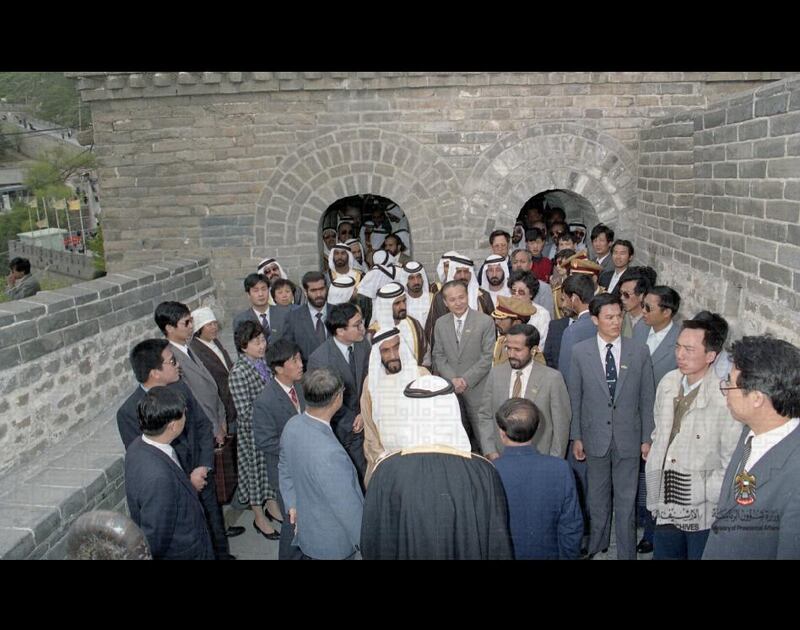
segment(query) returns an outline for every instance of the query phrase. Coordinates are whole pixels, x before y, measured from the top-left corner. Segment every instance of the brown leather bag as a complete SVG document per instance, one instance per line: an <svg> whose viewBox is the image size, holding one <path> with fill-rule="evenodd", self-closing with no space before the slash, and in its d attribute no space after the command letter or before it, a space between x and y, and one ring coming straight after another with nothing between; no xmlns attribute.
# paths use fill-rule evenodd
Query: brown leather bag
<svg viewBox="0 0 800 630"><path fill-rule="evenodd" d="M233 496L237 483L238 476L236 464L237 460L236 435L227 435L222 446L216 446L214 452L215 480L217 497L220 504L226 504L230 502Z"/></svg>

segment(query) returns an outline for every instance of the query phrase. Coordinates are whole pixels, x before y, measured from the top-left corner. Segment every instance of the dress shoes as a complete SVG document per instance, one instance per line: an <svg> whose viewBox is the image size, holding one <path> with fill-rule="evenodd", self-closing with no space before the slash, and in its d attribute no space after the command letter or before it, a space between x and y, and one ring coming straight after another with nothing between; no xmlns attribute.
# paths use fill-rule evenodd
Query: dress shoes
<svg viewBox="0 0 800 630"><path fill-rule="evenodd" d="M229 553L227 554L222 555L217 559L222 560L237 560L236 556L233 555Z"/></svg>
<svg viewBox="0 0 800 630"><path fill-rule="evenodd" d="M267 509L265 507L264 512L264 514L267 519L271 522L276 522L282 525L283 521L284 520L275 517L271 515Z"/></svg>
<svg viewBox="0 0 800 630"><path fill-rule="evenodd" d="M653 553L653 543L646 540L642 539L638 544L636 549L637 553L644 554Z"/></svg>
<svg viewBox="0 0 800 630"><path fill-rule="evenodd" d="M253 523L253 527L256 531L256 532L260 534L264 537L270 540L280 540L280 533L276 531L269 533L264 532L257 526L255 520Z"/></svg>
<svg viewBox="0 0 800 630"><path fill-rule="evenodd" d="M241 535L246 531L244 526L229 526L226 531L226 537L235 537Z"/></svg>

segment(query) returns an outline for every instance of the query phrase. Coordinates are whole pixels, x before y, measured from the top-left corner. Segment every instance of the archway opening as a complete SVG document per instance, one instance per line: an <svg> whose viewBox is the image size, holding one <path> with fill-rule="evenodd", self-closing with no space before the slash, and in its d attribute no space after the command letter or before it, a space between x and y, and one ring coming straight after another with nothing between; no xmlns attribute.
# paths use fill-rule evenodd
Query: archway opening
<svg viewBox="0 0 800 630"><path fill-rule="evenodd" d="M321 259L321 267L324 272L328 270L328 253L333 245L339 242L346 243L355 239L360 247L361 253L360 258L357 252L359 248L354 243L351 247L357 262L365 271L372 266L375 252L385 249L399 265L413 258L413 246L409 221L398 204L389 198L371 194L360 194L339 199L329 206L323 214L320 221L319 248Z"/></svg>
<svg viewBox="0 0 800 630"><path fill-rule="evenodd" d="M552 257L559 250L556 233L565 232L564 227L557 225L563 220L568 230L575 235L575 250L587 249L592 254L590 238L591 229L599 223L597 212L592 204L584 197L572 191L564 189L549 189L535 194L527 200L518 213L516 221L524 224L526 230L535 227L542 228L549 239L545 252L548 257Z"/></svg>

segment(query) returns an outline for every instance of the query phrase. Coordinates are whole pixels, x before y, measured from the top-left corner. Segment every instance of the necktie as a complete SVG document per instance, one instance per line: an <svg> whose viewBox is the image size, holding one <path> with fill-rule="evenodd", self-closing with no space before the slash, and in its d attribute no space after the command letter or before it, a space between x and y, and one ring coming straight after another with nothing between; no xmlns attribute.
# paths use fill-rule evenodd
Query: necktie
<svg viewBox="0 0 800 630"><path fill-rule="evenodd" d="M460 344L462 333L462 320L458 319L456 321L456 334L457 344Z"/></svg>
<svg viewBox="0 0 800 630"><path fill-rule="evenodd" d="M746 441L743 451L742 458L737 469L737 475L745 471L747 462L751 453L752 447L752 440L754 436L749 436Z"/></svg>
<svg viewBox="0 0 800 630"><path fill-rule="evenodd" d="M289 392L290 398L292 401L296 409L299 411L300 407L299 406L299 401L296 393L294 387L292 387Z"/></svg>
<svg viewBox="0 0 800 630"><path fill-rule="evenodd" d="M263 334L268 341L270 334L270 328L266 313L260 314L261 323L263 330Z"/></svg>
<svg viewBox="0 0 800 630"><path fill-rule="evenodd" d="M354 349L352 345L348 346L348 359L350 367L354 382L357 382L356 367L354 357Z"/></svg>
<svg viewBox="0 0 800 630"><path fill-rule="evenodd" d="M522 370L516 372L516 379L513 388L512 394L512 398L516 398L520 397L522 389Z"/></svg>
<svg viewBox="0 0 800 630"><path fill-rule="evenodd" d="M612 352L613 344L609 343L605 345L607 349L605 363L606 379L610 396L613 401L617 379L617 372L614 358Z"/></svg>
<svg viewBox="0 0 800 630"><path fill-rule="evenodd" d="M187 345L187 347L186 348L188 356L194 363L197 363L197 361L194 356L194 355Z"/></svg>
<svg viewBox="0 0 800 630"><path fill-rule="evenodd" d="M316 314L316 323L315 330L317 337L320 342L324 342L326 338L325 334L325 330L324 326L322 322L322 313L320 312Z"/></svg>

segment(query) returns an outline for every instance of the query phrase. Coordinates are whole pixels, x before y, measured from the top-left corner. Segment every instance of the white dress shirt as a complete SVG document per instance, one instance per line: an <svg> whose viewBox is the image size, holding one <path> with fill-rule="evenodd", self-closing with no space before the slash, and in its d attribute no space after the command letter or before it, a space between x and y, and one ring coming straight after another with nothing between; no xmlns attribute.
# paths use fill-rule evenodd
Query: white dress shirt
<svg viewBox="0 0 800 630"><path fill-rule="evenodd" d="M318 310L309 303L308 308L310 314L313 327L316 328L317 318L317 314L320 313L322 314L321 322L326 339L328 335L328 332L325 326L325 320L327 312L327 302L324 307L320 310Z"/></svg>
<svg viewBox="0 0 800 630"><path fill-rule="evenodd" d="M256 320L260 325L262 322L262 317L261 319L262 313L258 311L255 307L251 308L256 316ZM267 324L271 329L270 319L269 306L263 315L266 315L266 320Z"/></svg>
<svg viewBox="0 0 800 630"><path fill-rule="evenodd" d="M165 444L154 441L148 438L146 435L142 434L142 441L147 444L152 446L158 449L164 453L182 470L183 469L172 446L169 444Z"/></svg>
<svg viewBox="0 0 800 630"><path fill-rule="evenodd" d="M702 377L696 382L692 385L689 385L687 376L684 375L681 381L681 386L683 395L686 396L701 385L703 381Z"/></svg>
<svg viewBox="0 0 800 630"><path fill-rule="evenodd" d="M340 351L343 355L346 363L350 363L349 351L350 345L346 345L342 343L334 336L334 342Z"/></svg>
<svg viewBox="0 0 800 630"><path fill-rule="evenodd" d="M602 266L603 262L612 254L610 252L601 258L599 256L596 260L596 262Z"/></svg>
<svg viewBox="0 0 800 630"><path fill-rule="evenodd" d="M176 343L177 342L170 341L169 343L175 348L179 349L181 351L188 357L188 352L189 350L188 345L184 345Z"/></svg>
<svg viewBox="0 0 800 630"><path fill-rule="evenodd" d="M668 325L658 332L656 332L651 328L646 341L651 357L674 325L671 320Z"/></svg>
<svg viewBox="0 0 800 630"><path fill-rule="evenodd" d="M615 270L614 274L613 274L611 279L607 288L608 293L614 292L613 291L625 270L619 272Z"/></svg>
<svg viewBox="0 0 800 630"><path fill-rule="evenodd" d="M607 342L601 338L599 334L596 337L604 373L605 373L606 365L607 344L612 343L611 353L614 359L617 373L617 378L619 378L621 367L620 363L621 349L621 336L617 337L613 342Z"/></svg>
<svg viewBox="0 0 800 630"><path fill-rule="evenodd" d="M522 373L521 377L522 385L519 396L524 398L528 383L532 371L533 359L531 356L531 359L527 365L519 371L512 368L509 389L509 397L511 399L517 376L517 372L521 371Z"/></svg>
<svg viewBox="0 0 800 630"><path fill-rule="evenodd" d="M751 430L747 436L754 436L751 443L751 452L745 466L746 470L750 471L757 462L782 440L795 430L800 423L800 419L793 418L781 426L761 434L757 435Z"/></svg>

